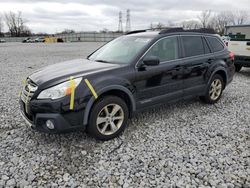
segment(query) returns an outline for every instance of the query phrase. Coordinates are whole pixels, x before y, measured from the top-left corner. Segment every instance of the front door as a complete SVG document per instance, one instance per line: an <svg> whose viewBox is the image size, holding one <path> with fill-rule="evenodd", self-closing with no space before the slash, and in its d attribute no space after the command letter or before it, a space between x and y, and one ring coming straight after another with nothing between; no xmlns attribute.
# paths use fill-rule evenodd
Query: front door
<svg viewBox="0 0 250 188"><path fill-rule="evenodd" d="M182 86L183 82L182 77L182 60L179 59L179 42L177 36L172 36L161 39L152 46L138 64L136 68L137 70L135 85L136 88L137 108L142 108L150 105L154 105L162 102L166 102L172 100L179 100L182 96ZM154 56L158 57L160 61L160 65L150 66L143 65L143 59L150 56Z"/></svg>

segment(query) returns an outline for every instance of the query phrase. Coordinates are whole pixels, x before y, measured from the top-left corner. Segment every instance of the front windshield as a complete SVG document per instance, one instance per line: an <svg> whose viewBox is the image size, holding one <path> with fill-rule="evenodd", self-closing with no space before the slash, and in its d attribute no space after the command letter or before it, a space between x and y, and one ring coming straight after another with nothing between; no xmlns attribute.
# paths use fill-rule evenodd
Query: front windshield
<svg viewBox="0 0 250 188"><path fill-rule="evenodd" d="M146 37L126 36L122 36L112 41L105 45L95 52L88 58L89 60L103 62L121 64L126 64L130 63L133 58L138 54L141 49L149 43L152 39L153 38Z"/></svg>

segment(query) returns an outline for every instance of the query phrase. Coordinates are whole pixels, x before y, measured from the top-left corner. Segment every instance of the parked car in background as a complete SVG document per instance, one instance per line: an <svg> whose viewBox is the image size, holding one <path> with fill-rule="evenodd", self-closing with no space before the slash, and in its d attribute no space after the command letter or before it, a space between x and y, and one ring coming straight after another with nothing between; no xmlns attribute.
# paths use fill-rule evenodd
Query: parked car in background
<svg viewBox="0 0 250 188"><path fill-rule="evenodd" d="M215 103L220 99L225 88L232 81L235 69L234 64L234 54L228 50L222 40L217 35L196 32L180 31L173 29L167 29L159 32L135 31L115 39L98 49L87 57L87 59L78 59L48 66L28 76L26 83L21 93L20 104L22 115L26 121L32 128L40 131L52 133L61 132L77 129L85 129L91 135L97 139L104 140L108 140L117 136L125 129L128 119L133 113L141 111L160 104L198 97L206 103L211 104Z"/></svg>
<svg viewBox="0 0 250 188"><path fill-rule="evenodd" d="M28 38L26 38L21 42L24 43L25 43L29 41L30 40L29 36Z"/></svg>
<svg viewBox="0 0 250 188"><path fill-rule="evenodd" d="M248 40L240 41L231 39L228 44L228 49L233 52L234 52L235 56L235 67L237 72L239 72L242 68L243 67L250 67L250 40Z"/></svg>
<svg viewBox="0 0 250 188"><path fill-rule="evenodd" d="M35 40L29 37L25 39L21 42L24 43L34 43L35 41Z"/></svg>
<svg viewBox="0 0 250 188"><path fill-rule="evenodd" d="M0 39L0 43L5 43L6 41L4 39Z"/></svg>
<svg viewBox="0 0 250 188"><path fill-rule="evenodd" d="M221 36L222 41L224 42L227 47L230 40L230 37L226 36Z"/></svg>
<svg viewBox="0 0 250 188"><path fill-rule="evenodd" d="M35 39L35 42L45 42L45 38L43 37L39 37Z"/></svg>

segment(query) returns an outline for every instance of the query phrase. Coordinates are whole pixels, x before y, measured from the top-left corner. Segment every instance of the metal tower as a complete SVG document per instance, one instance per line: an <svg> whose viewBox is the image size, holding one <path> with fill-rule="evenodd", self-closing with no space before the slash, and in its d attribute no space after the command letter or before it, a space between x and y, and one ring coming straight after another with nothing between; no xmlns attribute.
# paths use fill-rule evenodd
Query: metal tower
<svg viewBox="0 0 250 188"><path fill-rule="evenodd" d="M119 15L119 21L118 28L118 32L123 32L122 18L122 13L120 10Z"/></svg>
<svg viewBox="0 0 250 188"><path fill-rule="evenodd" d="M126 27L126 32L129 32L131 29L130 14L130 11L131 10L127 9L127 14Z"/></svg>

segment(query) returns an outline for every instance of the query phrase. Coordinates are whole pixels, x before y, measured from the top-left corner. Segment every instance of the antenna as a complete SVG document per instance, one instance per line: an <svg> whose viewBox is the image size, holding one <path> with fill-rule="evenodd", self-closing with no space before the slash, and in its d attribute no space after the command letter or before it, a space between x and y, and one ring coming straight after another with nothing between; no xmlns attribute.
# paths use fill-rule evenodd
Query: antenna
<svg viewBox="0 0 250 188"><path fill-rule="evenodd" d="M123 32L122 19L122 13L120 10L119 15L119 21L118 28L118 32Z"/></svg>
<svg viewBox="0 0 250 188"><path fill-rule="evenodd" d="M127 9L127 14L126 27L126 32L129 32L131 29L130 16L130 11L131 10Z"/></svg>

